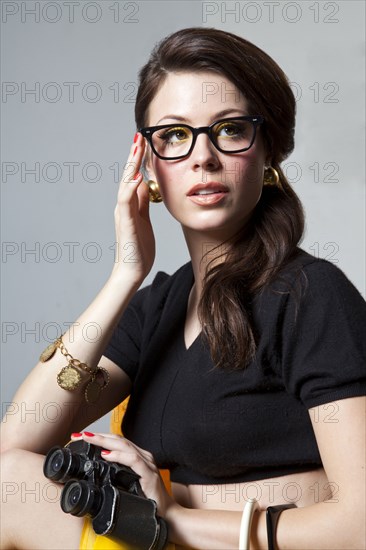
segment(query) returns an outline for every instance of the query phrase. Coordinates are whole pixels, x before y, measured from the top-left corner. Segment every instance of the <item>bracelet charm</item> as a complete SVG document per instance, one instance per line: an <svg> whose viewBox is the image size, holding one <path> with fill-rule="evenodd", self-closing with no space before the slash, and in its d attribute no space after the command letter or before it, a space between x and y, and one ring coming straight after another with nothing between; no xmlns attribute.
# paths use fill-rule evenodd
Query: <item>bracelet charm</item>
<svg viewBox="0 0 366 550"><path fill-rule="evenodd" d="M69 363L61 369L57 376L57 383L63 390L73 391L79 387L82 382L81 370L89 374L89 380L84 392L84 396L87 403L95 403L98 399L101 392L108 385L110 378L108 371L104 368L99 366L93 369L81 361L72 357L65 347L61 336L52 343L47 346L40 356L40 361L44 363L51 359L58 348Z"/></svg>
<svg viewBox="0 0 366 550"><path fill-rule="evenodd" d="M86 388L84 393L86 402L91 403L95 403L98 399L101 392L109 383L109 375L108 371L104 368L98 366L96 372L93 374L91 379Z"/></svg>
<svg viewBox="0 0 366 550"><path fill-rule="evenodd" d="M58 346L57 341L50 344L49 344L41 354L39 358L39 360L43 363L49 360L54 355L56 351Z"/></svg>
<svg viewBox="0 0 366 550"><path fill-rule="evenodd" d="M57 383L61 388L66 390L73 391L80 385L82 378L78 370L73 366L69 364L61 369L57 376Z"/></svg>

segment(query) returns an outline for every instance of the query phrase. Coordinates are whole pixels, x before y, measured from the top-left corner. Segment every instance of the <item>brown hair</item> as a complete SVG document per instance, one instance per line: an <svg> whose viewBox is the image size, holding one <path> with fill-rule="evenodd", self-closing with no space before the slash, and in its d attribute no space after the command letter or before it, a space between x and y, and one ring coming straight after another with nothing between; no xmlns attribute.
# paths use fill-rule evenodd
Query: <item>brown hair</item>
<svg viewBox="0 0 366 550"><path fill-rule="evenodd" d="M168 36L155 46L148 61L139 72L139 87L136 100L135 115L137 129L146 126L149 106L170 71L212 71L223 75L239 89L247 100L250 114L261 114L265 120L261 130L273 166L279 174L280 186L264 186L259 200L248 223L228 244L225 251L225 262L213 265L208 264L198 311L204 335L208 342L213 360L217 367L243 369L254 357L257 344L257 338L251 317L251 304L255 295L262 290L299 251L297 246L304 232L304 213L300 200L288 182L279 164L293 151L296 107L296 102L286 75L270 56L250 42L234 34L213 28L194 27L180 30Z"/></svg>

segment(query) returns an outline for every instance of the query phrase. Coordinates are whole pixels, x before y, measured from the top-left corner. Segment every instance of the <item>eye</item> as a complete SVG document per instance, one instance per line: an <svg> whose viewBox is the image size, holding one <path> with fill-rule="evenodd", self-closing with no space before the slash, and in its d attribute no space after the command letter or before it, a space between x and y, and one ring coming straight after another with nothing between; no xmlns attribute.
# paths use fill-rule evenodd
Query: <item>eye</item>
<svg viewBox="0 0 366 550"><path fill-rule="evenodd" d="M157 134L157 137L163 141L167 144L173 144L186 141L188 139L190 139L190 133L188 129L184 127L180 127L171 127L167 129L162 130L161 132Z"/></svg>
<svg viewBox="0 0 366 550"><path fill-rule="evenodd" d="M234 138L238 136L242 136L245 132L243 125L238 122L224 122L219 124L217 128L215 129L215 133L217 137L221 137Z"/></svg>

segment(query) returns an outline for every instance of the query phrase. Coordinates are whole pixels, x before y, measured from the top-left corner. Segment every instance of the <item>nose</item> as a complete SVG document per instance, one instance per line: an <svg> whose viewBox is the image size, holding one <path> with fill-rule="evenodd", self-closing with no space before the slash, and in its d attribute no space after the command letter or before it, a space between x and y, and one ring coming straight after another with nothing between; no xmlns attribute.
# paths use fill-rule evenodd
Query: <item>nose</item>
<svg viewBox="0 0 366 550"><path fill-rule="evenodd" d="M190 159L195 169L200 168L207 170L212 171L216 169L220 166L220 161L217 149L215 147L206 133L200 133L197 137L193 150L190 156Z"/></svg>

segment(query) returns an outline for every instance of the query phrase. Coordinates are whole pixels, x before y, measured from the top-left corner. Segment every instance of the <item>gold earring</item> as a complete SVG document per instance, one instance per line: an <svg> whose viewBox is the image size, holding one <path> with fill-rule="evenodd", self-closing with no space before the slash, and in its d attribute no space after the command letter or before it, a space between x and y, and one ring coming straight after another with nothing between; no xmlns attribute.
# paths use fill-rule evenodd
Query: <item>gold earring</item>
<svg viewBox="0 0 366 550"><path fill-rule="evenodd" d="M264 172L264 176L263 183L265 185L270 185L277 186L280 180L278 172L272 167L271 166L267 168L266 168Z"/></svg>
<svg viewBox="0 0 366 550"><path fill-rule="evenodd" d="M149 188L149 198L150 202L157 203L163 202L162 201L162 196L161 196L159 187L158 183L152 180L148 180L147 184Z"/></svg>

